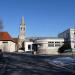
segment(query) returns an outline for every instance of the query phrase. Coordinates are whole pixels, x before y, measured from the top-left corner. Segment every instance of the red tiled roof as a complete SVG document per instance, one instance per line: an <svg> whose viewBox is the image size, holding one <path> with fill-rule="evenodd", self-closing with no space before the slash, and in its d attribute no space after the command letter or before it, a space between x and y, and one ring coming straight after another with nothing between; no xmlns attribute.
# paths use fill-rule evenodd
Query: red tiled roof
<svg viewBox="0 0 75 75"><path fill-rule="evenodd" d="M8 32L0 32L0 41L11 41L15 42L9 34Z"/></svg>

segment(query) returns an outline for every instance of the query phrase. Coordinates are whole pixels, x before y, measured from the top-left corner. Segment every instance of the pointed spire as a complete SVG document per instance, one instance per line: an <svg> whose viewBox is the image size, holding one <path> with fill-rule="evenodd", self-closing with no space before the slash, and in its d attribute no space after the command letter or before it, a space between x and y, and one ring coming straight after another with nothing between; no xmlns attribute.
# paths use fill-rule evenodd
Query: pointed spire
<svg viewBox="0 0 75 75"><path fill-rule="evenodd" d="M24 18L24 16L22 16L21 23L21 25L25 25Z"/></svg>

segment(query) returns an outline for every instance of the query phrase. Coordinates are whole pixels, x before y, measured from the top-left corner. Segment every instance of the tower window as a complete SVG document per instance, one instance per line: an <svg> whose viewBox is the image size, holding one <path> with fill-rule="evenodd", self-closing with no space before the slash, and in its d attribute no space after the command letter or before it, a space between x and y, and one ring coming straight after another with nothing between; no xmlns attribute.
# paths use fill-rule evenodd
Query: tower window
<svg viewBox="0 0 75 75"><path fill-rule="evenodd" d="M25 28L24 29L25 31Z"/></svg>
<svg viewBox="0 0 75 75"><path fill-rule="evenodd" d="M21 30L25 30L25 28L21 27Z"/></svg>
<svg viewBox="0 0 75 75"><path fill-rule="evenodd" d="M21 29L22 31L22 26Z"/></svg>

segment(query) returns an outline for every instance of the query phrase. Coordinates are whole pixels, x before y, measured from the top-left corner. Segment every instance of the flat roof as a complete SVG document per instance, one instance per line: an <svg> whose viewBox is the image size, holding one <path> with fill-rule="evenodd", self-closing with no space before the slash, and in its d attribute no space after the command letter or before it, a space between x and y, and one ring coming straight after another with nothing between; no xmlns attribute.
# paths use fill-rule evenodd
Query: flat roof
<svg viewBox="0 0 75 75"><path fill-rule="evenodd" d="M63 39L65 38L55 37L26 37L26 40L37 40L48 39Z"/></svg>

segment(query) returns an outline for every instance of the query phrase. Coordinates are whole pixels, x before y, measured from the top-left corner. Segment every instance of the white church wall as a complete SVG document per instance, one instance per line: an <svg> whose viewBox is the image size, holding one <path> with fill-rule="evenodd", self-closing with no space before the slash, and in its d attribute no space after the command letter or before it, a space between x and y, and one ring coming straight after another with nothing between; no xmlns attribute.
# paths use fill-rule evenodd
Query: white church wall
<svg viewBox="0 0 75 75"><path fill-rule="evenodd" d="M7 52L15 52L16 51L15 44L14 42L10 41L8 41L8 45L9 51Z"/></svg>
<svg viewBox="0 0 75 75"><path fill-rule="evenodd" d="M4 52L14 52L15 50L15 43L11 41L0 41L0 49Z"/></svg>

